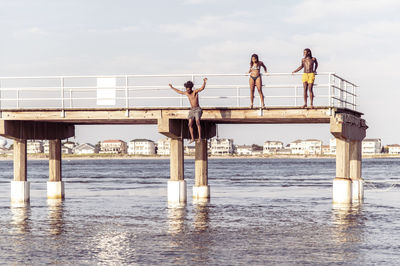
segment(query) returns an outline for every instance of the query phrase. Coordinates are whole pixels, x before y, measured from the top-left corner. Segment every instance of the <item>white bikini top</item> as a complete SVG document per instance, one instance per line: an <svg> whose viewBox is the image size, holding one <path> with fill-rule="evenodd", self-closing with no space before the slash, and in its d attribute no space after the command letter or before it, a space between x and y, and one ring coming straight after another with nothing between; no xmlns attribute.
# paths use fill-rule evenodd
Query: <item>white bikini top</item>
<svg viewBox="0 0 400 266"><path fill-rule="evenodd" d="M260 68L260 66L258 64L256 65L253 64L251 68L251 70L259 70Z"/></svg>

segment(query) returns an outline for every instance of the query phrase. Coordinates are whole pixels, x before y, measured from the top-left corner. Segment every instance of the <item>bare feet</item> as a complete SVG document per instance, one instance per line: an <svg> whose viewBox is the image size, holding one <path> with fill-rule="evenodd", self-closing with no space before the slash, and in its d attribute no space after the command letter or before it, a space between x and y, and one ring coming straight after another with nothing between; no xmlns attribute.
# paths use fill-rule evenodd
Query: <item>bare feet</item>
<svg viewBox="0 0 400 266"><path fill-rule="evenodd" d="M251 104L250 107L250 109L253 109L253 104Z"/></svg>
<svg viewBox="0 0 400 266"><path fill-rule="evenodd" d="M314 106L312 105L309 107L312 109L314 109Z"/></svg>
<svg viewBox="0 0 400 266"><path fill-rule="evenodd" d="M262 104L261 109L265 109L265 105L263 105Z"/></svg>
<svg viewBox="0 0 400 266"><path fill-rule="evenodd" d="M305 104L301 107L304 108L308 107L307 106L307 104Z"/></svg>
<svg viewBox="0 0 400 266"><path fill-rule="evenodd" d="M196 140L192 139L187 143L190 144L192 143Z"/></svg>

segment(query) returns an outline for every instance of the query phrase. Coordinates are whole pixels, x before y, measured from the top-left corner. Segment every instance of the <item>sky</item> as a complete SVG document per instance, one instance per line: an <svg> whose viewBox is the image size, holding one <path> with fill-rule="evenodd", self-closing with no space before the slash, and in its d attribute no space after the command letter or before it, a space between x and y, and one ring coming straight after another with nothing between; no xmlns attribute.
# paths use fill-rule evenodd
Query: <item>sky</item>
<svg viewBox="0 0 400 266"><path fill-rule="evenodd" d="M369 127L367 138L381 138L384 144L400 143L398 109L400 96L397 65L400 60L400 17L400 0L332 0L270 1L190 0L149 1L61 0L15 0L0 2L0 28L2 35L0 46L0 76L75 75L222 73L243 73L247 71L251 54L257 53L267 66L270 72L291 72L299 65L304 47L310 47L319 63L318 72L335 72L358 85L358 110L363 113ZM261 144L267 140L280 140L286 143L298 139L319 138L327 144L330 137L329 125L220 125L218 129L219 137L233 138L236 144ZM157 133L157 126L77 126L75 141L95 143L103 139L120 139L127 140L144 137L157 140L164 137Z"/></svg>

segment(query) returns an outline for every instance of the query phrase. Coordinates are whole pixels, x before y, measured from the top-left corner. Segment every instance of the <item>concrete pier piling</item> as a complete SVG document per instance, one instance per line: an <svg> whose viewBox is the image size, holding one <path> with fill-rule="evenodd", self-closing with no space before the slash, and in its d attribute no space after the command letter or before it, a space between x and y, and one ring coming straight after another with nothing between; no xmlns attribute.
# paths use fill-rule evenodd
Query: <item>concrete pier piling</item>
<svg viewBox="0 0 400 266"><path fill-rule="evenodd" d="M26 139L15 139L13 144L14 154L14 178L11 182L11 203L22 203L30 201L30 185L27 179L27 152Z"/></svg>
<svg viewBox="0 0 400 266"><path fill-rule="evenodd" d="M336 138L336 177L333 181L333 203L344 204L359 203L363 201L363 180L361 174L361 167L362 155L361 142L365 137L367 127L364 120L359 117L349 114L336 114L331 120L330 124L331 132Z"/></svg>
<svg viewBox="0 0 400 266"><path fill-rule="evenodd" d="M363 201L364 195L363 183L364 184L362 177L362 146L361 141L357 140L358 141L351 141L350 144L350 177L352 181L352 202L356 203L360 203Z"/></svg>
<svg viewBox="0 0 400 266"><path fill-rule="evenodd" d="M175 204L182 204L186 203L187 199L187 193L186 182L184 179L184 151L183 140L178 138L179 139L171 139L170 156L170 179L168 182L168 203Z"/></svg>
<svg viewBox="0 0 400 266"><path fill-rule="evenodd" d="M210 197L210 188L208 184L208 160L207 143L207 139L203 139L199 141L196 141L195 148L195 185L193 188L193 201L208 201Z"/></svg>
<svg viewBox="0 0 400 266"><path fill-rule="evenodd" d="M65 195L64 190L64 183L62 180L62 166L61 162L62 158L61 145L61 139L49 140L49 180L47 183L47 199L64 199Z"/></svg>

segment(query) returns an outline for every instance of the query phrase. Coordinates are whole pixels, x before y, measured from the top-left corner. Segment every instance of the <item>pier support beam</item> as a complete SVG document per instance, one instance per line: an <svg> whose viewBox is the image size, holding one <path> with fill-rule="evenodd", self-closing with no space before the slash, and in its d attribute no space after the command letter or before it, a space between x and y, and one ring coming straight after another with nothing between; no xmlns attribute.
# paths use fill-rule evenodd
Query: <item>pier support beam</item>
<svg viewBox="0 0 400 266"><path fill-rule="evenodd" d="M356 203L359 202L359 203L363 201L364 194L363 183L362 174L361 176L362 170L362 146L361 141L351 141L350 144L350 178L352 181L352 202Z"/></svg>
<svg viewBox="0 0 400 266"><path fill-rule="evenodd" d="M207 143L207 139L201 139L200 141L196 141L195 148L195 185L193 188L193 199L197 201L207 201L210 197L210 188L208 184L208 162Z"/></svg>
<svg viewBox="0 0 400 266"><path fill-rule="evenodd" d="M14 156L14 178L11 182L11 203L20 203L29 202L30 198L30 185L27 179L27 152L26 139L15 139L13 144Z"/></svg>
<svg viewBox="0 0 400 266"><path fill-rule="evenodd" d="M47 199L64 199L65 196L64 191L64 183L62 180L62 167L61 163L62 157L61 146L61 142L60 138L55 140L49 140L49 180L47 183Z"/></svg>
<svg viewBox="0 0 400 266"><path fill-rule="evenodd" d="M346 140L336 139L336 177L333 181L333 203L347 204L351 203L352 199L352 182L349 177L350 171L350 142Z"/></svg>
<svg viewBox="0 0 400 266"><path fill-rule="evenodd" d="M171 139L170 148L170 179L168 182L168 202L174 204L179 204L186 203L187 199L186 185L186 181L184 179L184 148L182 139Z"/></svg>
<svg viewBox="0 0 400 266"><path fill-rule="evenodd" d="M367 127L364 120L359 117L349 114L339 113L331 118L330 125L331 133L336 137L336 177L333 182L333 202L341 204L360 203L363 198L363 181L361 175L361 161L362 155L361 142L365 137Z"/></svg>

